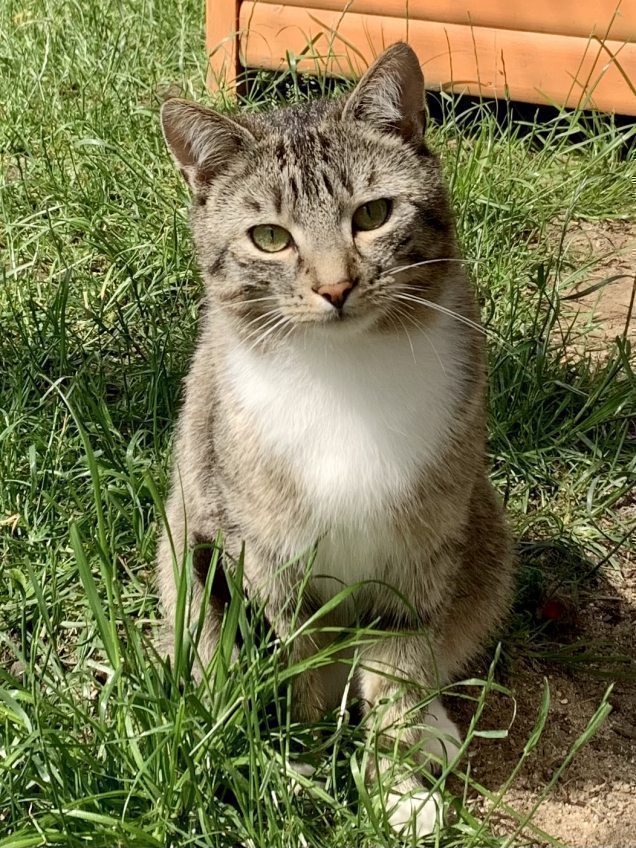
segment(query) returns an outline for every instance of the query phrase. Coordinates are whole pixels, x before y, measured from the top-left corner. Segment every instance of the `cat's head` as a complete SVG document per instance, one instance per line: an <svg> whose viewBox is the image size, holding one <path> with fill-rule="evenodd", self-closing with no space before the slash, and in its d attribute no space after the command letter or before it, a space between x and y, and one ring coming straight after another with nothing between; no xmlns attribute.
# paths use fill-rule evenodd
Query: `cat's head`
<svg viewBox="0 0 636 848"><path fill-rule="evenodd" d="M299 331L342 333L375 325L386 330L426 319L428 312L419 299L437 300L449 266L441 261L454 256L453 226L437 160L424 144L424 81L415 53L405 44L395 44L379 57L347 98L281 109L265 114L228 117L184 100L168 100L162 110L163 129L168 145L193 194L191 219L198 256L212 303L235 318L239 327L256 342L270 343Z"/></svg>

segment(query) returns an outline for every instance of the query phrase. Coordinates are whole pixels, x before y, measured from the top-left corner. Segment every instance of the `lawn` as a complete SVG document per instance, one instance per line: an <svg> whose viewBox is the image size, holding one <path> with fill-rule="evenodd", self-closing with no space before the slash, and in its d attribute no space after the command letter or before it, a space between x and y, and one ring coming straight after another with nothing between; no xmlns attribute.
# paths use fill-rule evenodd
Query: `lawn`
<svg viewBox="0 0 636 848"><path fill-rule="evenodd" d="M187 193L165 150L158 123L159 103L172 93L206 100L202 4L197 0L4 0L0 11L0 848L39 846L200 846L278 848L399 845L364 786L365 735L347 711L326 718L320 733L290 724L285 703L289 678L278 646L234 591L224 641L208 686L161 666L150 647L158 614L152 566L181 381L194 345L200 285L187 229ZM545 795L558 811L562 777L592 750L586 768L602 770L607 751L632 794L631 808L616 801L615 818L636 821L629 762L636 700L633 630L636 602L633 547L636 404L631 307L603 330L589 318L590 304L633 274L636 167L633 126L577 114L498 122L486 106L443 100L431 129L431 144L441 155L451 188L460 237L482 300L490 351L490 445L494 483L505 499L519 545L518 601L497 649L447 696L463 717L468 753L454 773L440 777L452 812L440 845L479 848L554 843L555 816L533 811ZM291 76L255 79L243 108L267 108L281 96L307 97L307 87ZM319 769L315 778L292 775L288 763L301 752ZM229 669L229 646L238 630L243 637L239 661ZM589 801L584 785L574 785L581 805ZM519 720L510 725L515 696Z"/></svg>

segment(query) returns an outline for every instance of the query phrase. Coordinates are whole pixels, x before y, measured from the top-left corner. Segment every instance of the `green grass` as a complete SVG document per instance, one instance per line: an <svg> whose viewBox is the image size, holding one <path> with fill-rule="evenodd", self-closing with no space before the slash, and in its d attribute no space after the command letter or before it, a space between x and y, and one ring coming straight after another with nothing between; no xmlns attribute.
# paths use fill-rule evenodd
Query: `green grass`
<svg viewBox="0 0 636 848"><path fill-rule="evenodd" d="M176 671L166 670L153 656L151 638L157 614L151 567L181 382L194 344L199 286L186 225L186 194L161 141L157 117L160 100L169 91L205 99L202 5L196 0L19 0L5 0L0 9L0 589L0 848L47 845L140 846L392 846L400 843L386 828L382 810L364 788L365 732L347 713L327 717L320 731L291 725L287 712L289 670L283 650L235 590L223 642L207 682L197 686L188 676L191 648L186 642ZM617 507L629 497L636 468L634 359L625 337L610 343L606 361L564 354L576 331L559 295L590 269L566 262L559 237L572 219L629 218L636 190L636 165L628 150L635 133L600 119L566 115L542 125L499 124L479 105L461 132L448 99L445 120L431 129L431 140L444 159L466 255L472 260L491 344L490 425L494 482L505 497L520 544L522 568L518 602L496 666L452 692L475 705L469 740L478 744L482 704L521 663L582 665L596 657L555 640L535 614L538 602L556 588L575 600L621 558L630 533ZM529 842L494 836L490 820L476 818L469 800L487 791L460 767L454 776L440 778L455 816L439 844L480 848ZM305 96L298 80L291 74L281 84L259 76L244 107L261 108L285 90L291 98ZM286 762L300 754L317 766L320 780L291 776ZM550 717L548 691L521 759L530 755ZM575 748L584 743L609 711L605 698ZM243 636L239 662L228 671L230 646L237 631Z"/></svg>

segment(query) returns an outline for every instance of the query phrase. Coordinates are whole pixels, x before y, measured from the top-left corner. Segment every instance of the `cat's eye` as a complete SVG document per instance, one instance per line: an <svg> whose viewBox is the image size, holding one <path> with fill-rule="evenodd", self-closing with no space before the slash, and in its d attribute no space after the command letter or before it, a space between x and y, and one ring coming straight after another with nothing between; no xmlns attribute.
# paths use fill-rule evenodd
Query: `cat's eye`
<svg viewBox="0 0 636 848"><path fill-rule="evenodd" d="M352 218L353 231L370 231L378 228L387 221L390 216L392 209L392 205L390 200L385 198L378 199L369 201L356 209Z"/></svg>
<svg viewBox="0 0 636 848"><path fill-rule="evenodd" d="M250 235L253 242L260 250L272 253L281 251L290 245L292 240L291 234L285 229L277 225L268 224L254 226L250 231Z"/></svg>

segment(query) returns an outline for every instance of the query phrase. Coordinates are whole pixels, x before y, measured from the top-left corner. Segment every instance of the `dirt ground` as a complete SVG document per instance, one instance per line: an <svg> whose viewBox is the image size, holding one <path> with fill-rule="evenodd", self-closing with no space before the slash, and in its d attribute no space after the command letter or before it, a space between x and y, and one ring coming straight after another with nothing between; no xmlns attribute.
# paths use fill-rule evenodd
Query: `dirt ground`
<svg viewBox="0 0 636 848"><path fill-rule="evenodd" d="M562 253L566 266L572 265L572 274L562 273L566 280L570 277L571 283L563 294L562 307L565 318L575 317L575 327L586 333L586 349L601 356L608 348L608 341L626 332L632 343L636 340L636 303L633 302L636 290L636 224L622 221L593 222L578 221L570 224L565 233L558 236L562 241ZM580 349L575 336L574 343Z"/></svg>
<svg viewBox="0 0 636 848"><path fill-rule="evenodd" d="M599 579L578 611L567 639L582 641L603 657L620 657L622 661L612 664L623 677L616 680L609 702L613 710L594 737L580 750L532 819L534 825L572 848L636 848L636 561L633 555L624 557L621 569ZM549 717L539 742L504 797L505 803L522 815L531 811L555 772L594 714L611 679L597 677L594 666L570 672L558 664L517 669L506 685L512 690L515 700L500 695L492 700L482 718L479 729L510 729L507 739L479 739L469 754L473 778L495 793L503 787L530 736L538 714L543 688L543 675L548 679L551 699ZM516 832L516 821L496 813L496 830L507 834ZM533 845L542 846L549 843L529 828L523 834ZM635 522L636 508L630 507ZM607 666L601 659L599 667Z"/></svg>
<svg viewBox="0 0 636 848"><path fill-rule="evenodd" d="M481 729L511 729L506 739L480 739L469 754L473 778L493 792L503 788L535 725L542 694L542 676L547 677L551 695L549 719L539 742L504 797L506 803L520 814L529 813L542 797L542 792L594 714L610 681L616 680L609 701L613 710L594 737L581 749L532 818L534 825L572 848L636 848L636 551L633 538L622 549L617 570L605 569L580 602L562 638L562 645L581 641L602 658L597 666L586 664L572 672L557 663L517 669L507 683L516 700L501 696L494 699L481 720ZM561 302L566 322L573 317L575 332L571 354L580 356L581 348L575 330L591 328L586 351L601 359L612 339L625 333L636 347L636 225L623 222L580 222L570 225L562 239L566 264L573 263L571 297ZM617 517L624 528L636 527L636 497L621 506ZM498 813L492 817L500 833L515 834L517 822ZM523 843L542 846L550 843L528 828ZM616 677L599 678L598 669L616 668ZM589 291L605 280L606 284Z"/></svg>

